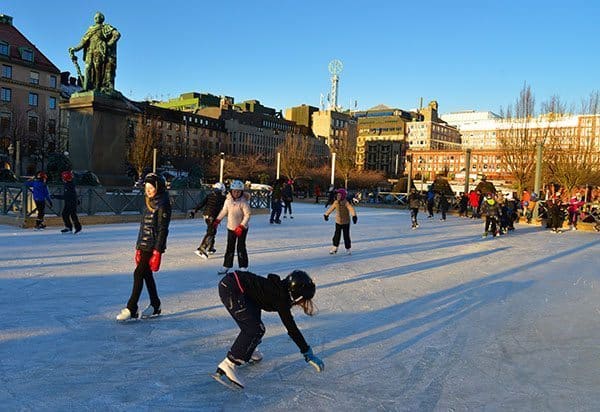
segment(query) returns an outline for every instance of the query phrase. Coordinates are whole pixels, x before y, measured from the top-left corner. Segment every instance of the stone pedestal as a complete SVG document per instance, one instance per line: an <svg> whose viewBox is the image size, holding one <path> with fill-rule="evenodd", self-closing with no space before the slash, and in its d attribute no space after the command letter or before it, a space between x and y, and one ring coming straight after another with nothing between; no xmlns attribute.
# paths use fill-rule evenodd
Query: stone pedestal
<svg viewBox="0 0 600 412"><path fill-rule="evenodd" d="M126 174L126 141L128 130L127 118L139 110L119 94L113 96L109 96L95 92L83 92L72 95L68 103L61 104L61 108L65 114L65 119L69 154L74 170L90 170L98 176L103 186L128 186L132 183Z"/></svg>

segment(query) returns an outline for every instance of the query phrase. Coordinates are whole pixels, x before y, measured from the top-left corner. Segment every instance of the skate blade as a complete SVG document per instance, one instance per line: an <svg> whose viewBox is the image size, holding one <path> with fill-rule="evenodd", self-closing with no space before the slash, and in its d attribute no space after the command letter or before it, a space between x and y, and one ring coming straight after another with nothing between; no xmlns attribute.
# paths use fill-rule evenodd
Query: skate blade
<svg viewBox="0 0 600 412"><path fill-rule="evenodd" d="M218 372L214 372L216 373L211 373L210 375L214 380L223 385L233 390L242 390L243 388L244 387L240 385L233 381L229 380L225 374L221 374Z"/></svg>

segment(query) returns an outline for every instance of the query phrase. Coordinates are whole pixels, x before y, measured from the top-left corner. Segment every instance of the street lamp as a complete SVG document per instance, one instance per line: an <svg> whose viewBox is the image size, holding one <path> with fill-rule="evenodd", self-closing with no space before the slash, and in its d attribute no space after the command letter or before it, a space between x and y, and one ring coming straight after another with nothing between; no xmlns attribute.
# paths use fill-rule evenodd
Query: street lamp
<svg viewBox="0 0 600 412"><path fill-rule="evenodd" d="M334 186L335 172L335 168L336 154L334 151L332 154L332 158L331 175L331 186Z"/></svg>
<svg viewBox="0 0 600 412"><path fill-rule="evenodd" d="M221 152L220 155L220 167L219 182L223 182L224 161L224 152Z"/></svg>

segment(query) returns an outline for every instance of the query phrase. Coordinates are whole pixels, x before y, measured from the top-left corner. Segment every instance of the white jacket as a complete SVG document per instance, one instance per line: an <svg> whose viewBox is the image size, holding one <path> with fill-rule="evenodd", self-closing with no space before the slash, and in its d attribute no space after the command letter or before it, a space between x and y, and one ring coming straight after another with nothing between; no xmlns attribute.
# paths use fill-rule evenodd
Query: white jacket
<svg viewBox="0 0 600 412"><path fill-rule="evenodd" d="M229 192L226 197L223 208L216 218L221 221L225 217L227 217L227 229L233 230L241 224L247 229L251 213L251 211L244 192L238 199L234 199Z"/></svg>

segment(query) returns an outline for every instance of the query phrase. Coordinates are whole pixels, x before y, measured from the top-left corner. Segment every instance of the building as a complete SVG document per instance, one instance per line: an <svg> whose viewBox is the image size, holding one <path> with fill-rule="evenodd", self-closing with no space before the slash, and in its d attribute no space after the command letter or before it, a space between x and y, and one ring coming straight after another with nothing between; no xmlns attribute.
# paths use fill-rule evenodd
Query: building
<svg viewBox="0 0 600 412"><path fill-rule="evenodd" d="M461 147L461 138L459 130L455 127L450 125L438 116L438 105L437 101L431 101L427 107L419 109L416 116L414 116L412 122L408 124L407 131L407 140L409 149L413 151L424 150L459 150Z"/></svg>
<svg viewBox="0 0 600 412"><path fill-rule="evenodd" d="M9 157L18 174L33 174L44 167L49 153L55 152L58 148L58 135L60 87L60 70L14 26L12 17L0 14L0 63L1 67L0 84L0 151L5 158Z"/></svg>
<svg viewBox="0 0 600 412"><path fill-rule="evenodd" d="M444 121L458 129L461 135L461 144L463 148L490 150L497 148L496 136L496 132L499 123L502 117L490 111L468 111L454 112L446 114L441 117Z"/></svg>
<svg viewBox="0 0 600 412"><path fill-rule="evenodd" d="M175 110L190 112L194 112L207 107L219 107L222 99L227 99L233 103L233 98L226 96L218 96L207 93L187 92L165 102L153 102L153 105L164 108Z"/></svg>
<svg viewBox="0 0 600 412"><path fill-rule="evenodd" d="M317 107L307 105L303 104L303 105L290 108L286 109L285 114L285 118L292 121L301 126L304 126L312 130L312 119L313 113L320 111Z"/></svg>

